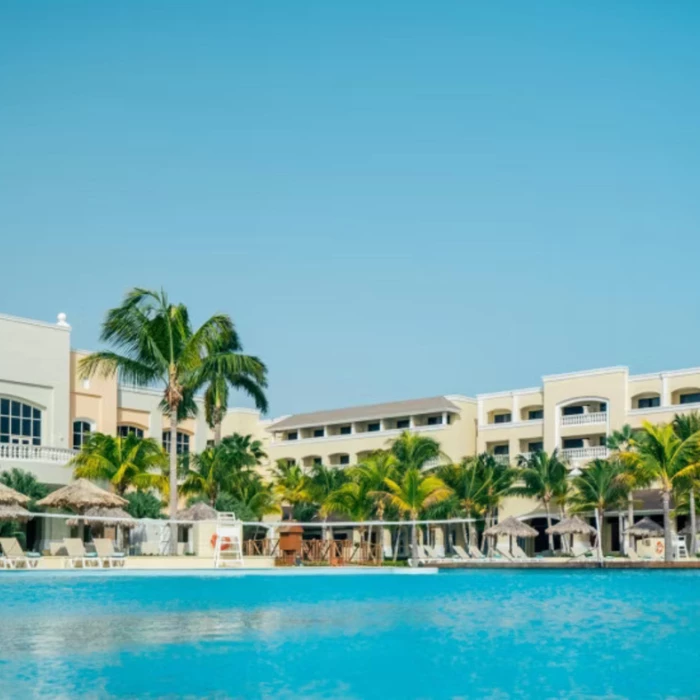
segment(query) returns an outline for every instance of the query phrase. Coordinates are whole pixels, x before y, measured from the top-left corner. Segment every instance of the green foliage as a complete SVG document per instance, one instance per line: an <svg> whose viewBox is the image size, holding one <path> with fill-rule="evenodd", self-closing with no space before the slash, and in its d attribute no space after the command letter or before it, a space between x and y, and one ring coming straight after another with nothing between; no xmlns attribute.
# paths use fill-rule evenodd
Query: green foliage
<svg viewBox="0 0 700 700"><path fill-rule="evenodd" d="M428 462L436 459L442 455L439 443L434 439L416 434L405 430L392 444L390 449L396 460L396 467L398 472L404 473L412 469L423 469Z"/></svg>
<svg viewBox="0 0 700 700"><path fill-rule="evenodd" d="M31 472L17 468L11 468L10 470L4 471L0 474L0 482L9 487L30 498L30 500L26 508L34 513L39 510L36 505L36 501L40 500L49 494L49 487L44 484L39 482Z"/></svg>
<svg viewBox="0 0 700 700"><path fill-rule="evenodd" d="M128 502L124 509L134 518L146 518L159 519L164 517L162 513L162 503L154 494L144 491L137 491L128 493L124 496Z"/></svg>
<svg viewBox="0 0 700 700"><path fill-rule="evenodd" d="M586 466L582 473L573 479L574 491L569 500L569 505L572 512L583 512L598 511L601 515L606 510L620 507L626 500L628 490L624 481L625 466L618 460L595 459Z"/></svg>

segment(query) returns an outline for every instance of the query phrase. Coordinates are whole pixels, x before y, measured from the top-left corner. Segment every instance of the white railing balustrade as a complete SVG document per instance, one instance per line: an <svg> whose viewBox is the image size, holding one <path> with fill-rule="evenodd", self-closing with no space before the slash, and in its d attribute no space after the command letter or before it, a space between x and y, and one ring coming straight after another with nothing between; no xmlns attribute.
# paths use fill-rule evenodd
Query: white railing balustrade
<svg viewBox="0 0 700 700"><path fill-rule="evenodd" d="M14 444L9 444L5 443L0 445L0 460L44 461L45 462L66 463L78 452L72 449L46 446L41 446Z"/></svg>
<svg viewBox="0 0 700 700"><path fill-rule="evenodd" d="M572 461L589 460L598 458L603 459L607 458L609 453L608 448L604 446L593 446L589 447L564 449L562 451L562 456L567 459Z"/></svg>
<svg viewBox="0 0 700 700"><path fill-rule="evenodd" d="M564 426L578 425L605 424L607 421L607 412L596 412L594 413L586 413L571 415L562 415L561 420L561 425Z"/></svg>

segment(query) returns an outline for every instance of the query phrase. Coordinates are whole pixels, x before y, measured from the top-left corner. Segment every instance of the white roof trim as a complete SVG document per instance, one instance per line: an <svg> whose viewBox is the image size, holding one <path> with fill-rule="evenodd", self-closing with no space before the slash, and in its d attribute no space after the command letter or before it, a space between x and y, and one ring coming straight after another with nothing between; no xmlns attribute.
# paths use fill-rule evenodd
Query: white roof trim
<svg viewBox="0 0 700 700"><path fill-rule="evenodd" d="M481 394L477 394L477 399L480 400L494 398L518 396L538 393L541 394L544 390L540 387L536 387L534 388L518 389L487 393Z"/></svg>
<svg viewBox="0 0 700 700"><path fill-rule="evenodd" d="M694 367L694 368L665 371L629 376L629 382L641 381L655 379L661 379L664 377L689 375L694 374L700 374L700 367Z"/></svg>
<svg viewBox="0 0 700 700"><path fill-rule="evenodd" d="M542 376L543 382L552 381L559 381L574 378L593 376L611 374L623 372L628 373L630 369L626 366L614 366L612 367L579 371L575 372L549 375Z"/></svg>
<svg viewBox="0 0 700 700"><path fill-rule="evenodd" d="M6 314L0 314L0 320L24 324L66 332L70 332L71 326L67 324L65 325L61 325L54 323L14 316Z"/></svg>

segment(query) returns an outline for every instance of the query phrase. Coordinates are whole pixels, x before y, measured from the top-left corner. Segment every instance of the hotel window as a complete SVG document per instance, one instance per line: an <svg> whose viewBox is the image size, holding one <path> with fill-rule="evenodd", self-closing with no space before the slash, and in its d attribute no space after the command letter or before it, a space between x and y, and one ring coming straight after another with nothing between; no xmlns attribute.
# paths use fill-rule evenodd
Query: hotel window
<svg viewBox="0 0 700 700"><path fill-rule="evenodd" d="M325 433L324 428L315 428L313 431L313 437L316 438L323 438Z"/></svg>
<svg viewBox="0 0 700 700"><path fill-rule="evenodd" d="M399 429L406 429L410 428L410 419L406 418L408 419L398 419L396 422L396 428Z"/></svg>
<svg viewBox="0 0 700 700"><path fill-rule="evenodd" d="M119 437L126 437L130 434L133 434L140 438L144 438L144 430L135 426L127 425L119 425L117 429L117 433Z"/></svg>
<svg viewBox="0 0 700 700"><path fill-rule="evenodd" d="M91 424L86 421L77 420L73 422L73 449L80 449L86 440L88 439L91 432Z"/></svg>
<svg viewBox="0 0 700 700"><path fill-rule="evenodd" d="M578 449L584 447L584 443L583 439L579 438L570 438L563 440L563 449Z"/></svg>
<svg viewBox="0 0 700 700"><path fill-rule="evenodd" d="M497 424L509 423L512 421L512 417L511 413L505 413L503 414L498 414L494 416L494 423Z"/></svg>
<svg viewBox="0 0 700 700"><path fill-rule="evenodd" d="M700 391L695 393L683 394L680 395L679 400L680 404L700 403Z"/></svg>
<svg viewBox="0 0 700 700"><path fill-rule="evenodd" d="M287 433L286 439L289 441L297 440L298 438L298 431L293 431Z"/></svg>
<svg viewBox="0 0 700 700"><path fill-rule="evenodd" d="M509 445L496 445L494 448L493 453L494 455L498 455L505 456L509 455Z"/></svg>
<svg viewBox="0 0 700 700"><path fill-rule="evenodd" d="M427 425L429 426L440 425L443 423L443 419L442 415L438 415L440 416L429 416L427 419Z"/></svg>
<svg viewBox="0 0 700 700"><path fill-rule="evenodd" d="M190 437L188 434L178 431L177 436L176 450L177 454L185 454L190 452ZM163 449L170 454L171 436L169 431L163 433L162 440Z"/></svg>
<svg viewBox="0 0 700 700"><path fill-rule="evenodd" d="M567 406L562 408L562 414L566 416L573 415L580 415L584 413L584 406Z"/></svg>
<svg viewBox="0 0 700 700"><path fill-rule="evenodd" d="M318 466L322 465L322 458L320 457L314 457L313 460L313 465Z"/></svg>
<svg viewBox="0 0 700 700"><path fill-rule="evenodd" d="M660 407L660 397L657 396L655 397L640 398L638 401L638 408L643 409L647 408Z"/></svg>
<svg viewBox="0 0 700 700"><path fill-rule="evenodd" d="M347 435L351 434L351 426L349 425L345 425L340 427L339 432L340 435Z"/></svg>
<svg viewBox="0 0 700 700"><path fill-rule="evenodd" d="M0 403L0 443L32 445L41 445L41 427L42 417L41 410L32 406L19 401L6 398L1 398Z"/></svg>
<svg viewBox="0 0 700 700"><path fill-rule="evenodd" d="M528 413L528 420L538 420L543 419L543 409L535 409L533 410L529 410Z"/></svg>
<svg viewBox="0 0 700 700"><path fill-rule="evenodd" d="M380 431L381 427L381 426L380 422L373 422L367 424L367 432L376 432Z"/></svg>
<svg viewBox="0 0 700 700"><path fill-rule="evenodd" d="M536 441L534 442L529 442L528 445L528 451L532 453L541 452L543 449L543 442L541 441Z"/></svg>
<svg viewBox="0 0 700 700"><path fill-rule="evenodd" d="M350 463L350 459L349 455L345 454L346 455L340 455L339 460L339 464L344 466L345 465L349 465Z"/></svg>
<svg viewBox="0 0 700 700"><path fill-rule="evenodd" d="M607 412L607 403L603 402L599 404L599 412Z"/></svg>

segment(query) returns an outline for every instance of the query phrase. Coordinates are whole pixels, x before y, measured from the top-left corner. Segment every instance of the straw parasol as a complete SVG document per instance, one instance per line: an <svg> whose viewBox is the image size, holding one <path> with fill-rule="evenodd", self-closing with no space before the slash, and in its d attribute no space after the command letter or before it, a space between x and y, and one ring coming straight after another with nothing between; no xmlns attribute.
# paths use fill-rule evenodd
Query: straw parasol
<svg viewBox="0 0 700 700"><path fill-rule="evenodd" d="M31 501L29 497L1 483L0 484L0 505L25 505Z"/></svg>
<svg viewBox="0 0 700 700"><path fill-rule="evenodd" d="M644 538L663 536L664 532L664 528L647 517L646 517L634 524L626 530L626 534L630 534L635 537Z"/></svg>
<svg viewBox="0 0 700 700"><path fill-rule="evenodd" d="M67 525L76 525L81 520L94 526L119 526L129 528L135 527L137 523L133 517L121 508L109 508L97 506L88 509L77 518L74 518L67 521ZM111 518L109 521L105 518Z"/></svg>
<svg viewBox="0 0 700 700"><path fill-rule="evenodd" d="M521 537L526 538L535 537L539 534L535 529L523 522L511 516L485 530L484 535L495 537L501 536L516 537Z"/></svg>
<svg viewBox="0 0 700 700"><path fill-rule="evenodd" d="M211 506L204 502L198 502L186 509L178 511L177 516L179 520L201 521L216 520L218 516L218 512Z"/></svg>
<svg viewBox="0 0 700 700"><path fill-rule="evenodd" d="M34 516L31 513L20 505L0 504L0 521L26 522Z"/></svg>
<svg viewBox="0 0 700 700"><path fill-rule="evenodd" d="M679 531L678 535L688 535L692 534L692 530L691 525L689 522L683 529ZM700 521L699 519L696 523L696 533L700 533Z"/></svg>
<svg viewBox="0 0 700 700"><path fill-rule="evenodd" d="M545 530L546 534L559 535L592 535L596 534L596 529L577 516L572 516L561 520L560 522L550 527Z"/></svg>
<svg viewBox="0 0 700 700"><path fill-rule="evenodd" d="M129 502L118 495L105 491L86 479L81 478L68 485L58 489L36 503L38 506L56 508L69 508L78 513L83 513L93 507L117 508L125 505Z"/></svg>

